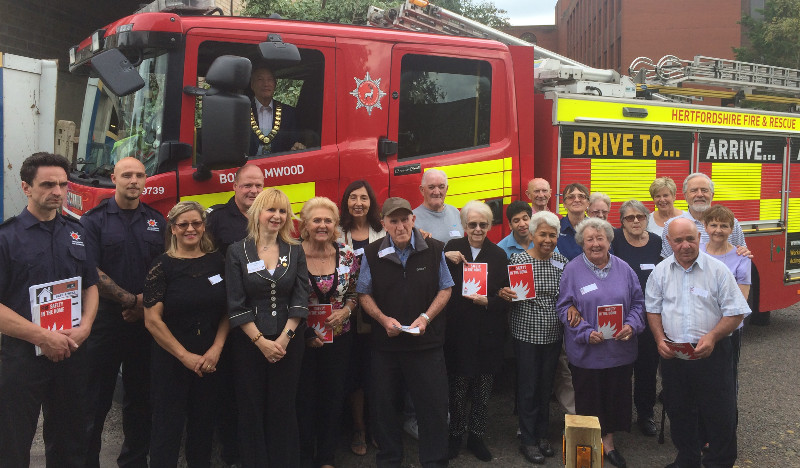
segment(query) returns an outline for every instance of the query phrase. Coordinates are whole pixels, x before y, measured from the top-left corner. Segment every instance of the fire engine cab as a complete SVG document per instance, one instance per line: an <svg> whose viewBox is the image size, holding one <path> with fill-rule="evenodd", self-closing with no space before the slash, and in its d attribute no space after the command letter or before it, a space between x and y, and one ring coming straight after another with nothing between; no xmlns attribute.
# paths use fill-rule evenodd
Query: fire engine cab
<svg viewBox="0 0 800 468"><path fill-rule="evenodd" d="M702 66L644 63L634 78L587 67L418 0L410 0L397 9L369 11L371 27L272 19L217 16L210 0L194 0L175 6L176 0L160 0L97 31L70 51L70 71L89 74L76 162L64 211L78 217L114 192L109 176L116 160L133 155L144 163L149 177L143 200L165 213L179 200L195 200L207 207L230 199L234 172L246 161L260 166L268 184L286 191L296 212L309 197L325 196L337 201L352 180L367 179L381 201L390 196L406 197L414 206L422 201L419 187L423 171L435 167L448 173L447 203L460 207L470 199L484 200L493 208L495 226L490 235L496 241L509 232L503 206L522 197L527 183L534 176L547 178L555 189L550 209L559 210L558 191L576 181L612 197L612 215L623 201L636 198L652 209L648 188L654 177L671 176L679 185L690 172L703 171L716 181L715 201L729 205L743 226L762 281L760 309L768 312L797 302L800 285L800 120L796 115L690 104L701 91L684 91L679 82L701 74ZM251 150L250 88L251 63L267 62L278 81L276 99L296 109L296 136L305 149L277 152ZM720 97L740 102L769 84L755 81ZM707 80L731 78L721 72Z"/></svg>

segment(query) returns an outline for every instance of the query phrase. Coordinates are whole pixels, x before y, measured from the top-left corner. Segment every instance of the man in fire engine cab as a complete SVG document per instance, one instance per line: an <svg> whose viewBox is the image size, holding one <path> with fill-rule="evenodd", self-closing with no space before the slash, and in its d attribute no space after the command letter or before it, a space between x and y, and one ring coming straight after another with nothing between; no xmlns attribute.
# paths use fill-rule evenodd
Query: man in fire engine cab
<svg viewBox="0 0 800 468"><path fill-rule="evenodd" d="M253 67L250 84L254 95L251 105L251 125L252 126L249 155L260 155L305 149L305 145L298 140L298 133L296 127L296 113L294 108L273 99L277 83L272 70L262 63L256 63Z"/></svg>
<svg viewBox="0 0 800 468"><path fill-rule="evenodd" d="M403 456L402 430L397 423L394 403L401 382L405 383L417 412L419 424L419 460L424 468L448 466L448 383L443 350L445 318L441 312L450 298L453 281L443 255L444 243L432 238L425 239L415 226L415 217L407 200L393 196L384 202L381 213L386 236L365 247L357 288L362 307L375 321L371 334L372 355L371 370L371 410L376 426L373 432L379 448L375 463L379 467L400 467Z"/></svg>
<svg viewBox="0 0 800 468"><path fill-rule="evenodd" d="M126 157L116 163L111 179L116 189L113 196L101 202L80 219L86 231L87 250L98 267L100 304L92 333L87 342L89 369L86 397L88 414L86 419L89 444L86 467L98 467L102 433L107 414L110 409L121 365L123 390L122 421L124 439L117 462L120 467L146 467L151 427L150 394L150 353L152 337L145 327L142 297L145 278L153 259L164 252L164 235L167 225L163 215L140 200L147 177L144 165L136 158Z"/></svg>
<svg viewBox="0 0 800 468"><path fill-rule="evenodd" d="M23 161L20 171L21 184L28 201L26 208L0 225L0 330L2 345L0 349L0 467L29 467L30 451L41 409L44 414L43 430L47 466L84 468L86 441L84 404L86 352L83 344L92 330L98 301L96 268L87 253L85 234L80 224L60 214L67 190L69 162L61 156L49 153L36 153ZM45 322L72 312L81 316L80 326L50 326ZM78 304L70 296L78 292L75 277L81 278L80 310L71 311L70 303L77 308ZM65 320L74 324L75 316L66 315ZM33 320L38 315L39 325Z"/></svg>

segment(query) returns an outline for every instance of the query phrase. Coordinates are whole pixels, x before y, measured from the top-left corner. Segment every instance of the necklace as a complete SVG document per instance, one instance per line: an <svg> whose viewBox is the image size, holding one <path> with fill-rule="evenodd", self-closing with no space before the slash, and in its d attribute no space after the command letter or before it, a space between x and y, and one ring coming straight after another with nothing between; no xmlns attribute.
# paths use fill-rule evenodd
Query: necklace
<svg viewBox="0 0 800 468"><path fill-rule="evenodd" d="M275 102L274 123L272 130L265 136L260 129L251 107L251 126L253 131L261 143L265 145L265 146L270 145L280 128L282 112L282 107L279 103Z"/></svg>

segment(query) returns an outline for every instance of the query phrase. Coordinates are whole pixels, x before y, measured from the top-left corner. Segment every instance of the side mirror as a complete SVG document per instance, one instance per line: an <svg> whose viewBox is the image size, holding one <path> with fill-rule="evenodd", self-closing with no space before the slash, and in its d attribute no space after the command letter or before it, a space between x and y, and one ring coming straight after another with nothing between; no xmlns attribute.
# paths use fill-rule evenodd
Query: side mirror
<svg viewBox="0 0 800 468"><path fill-rule="evenodd" d="M106 87L115 95L121 97L131 94L143 88L145 84L144 80L128 59L124 55L120 50L113 48L105 51L95 56L91 60L91 66L96 71Z"/></svg>
<svg viewBox="0 0 800 468"><path fill-rule="evenodd" d="M278 68L300 62L301 58L298 48L293 44L283 42L279 34L270 33L266 42L259 43L259 50L263 59L267 61L272 67Z"/></svg>
<svg viewBox="0 0 800 468"><path fill-rule="evenodd" d="M227 55L218 57L211 65L206 75L206 81L212 86L203 98L202 121L203 130L201 136L202 154L198 154L196 178L200 180L210 178L210 169L224 169L241 166L246 163L250 139L250 100L240 92L248 86L252 65L247 58Z"/></svg>

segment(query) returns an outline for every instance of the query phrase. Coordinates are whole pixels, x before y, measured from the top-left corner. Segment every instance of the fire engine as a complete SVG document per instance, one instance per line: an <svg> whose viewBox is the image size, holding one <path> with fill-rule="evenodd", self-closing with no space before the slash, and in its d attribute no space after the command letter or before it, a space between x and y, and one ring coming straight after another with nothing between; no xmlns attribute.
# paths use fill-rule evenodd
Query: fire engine
<svg viewBox="0 0 800 468"><path fill-rule="evenodd" d="M77 217L114 192L109 175L115 161L131 154L144 162L149 177L143 200L165 213L179 200L195 200L207 207L230 199L234 171L247 161L262 167L267 184L286 191L296 212L313 195L337 199L352 180L365 179L375 188L379 200L398 195L419 204L421 174L429 168L441 168L449 177L448 203L460 207L470 199L483 199L493 208L495 225L490 235L495 240L508 233L502 208L521 196L533 176L548 178L555 189L551 209L560 207L557 191L576 181L612 197L612 214L623 201L636 197L652 209L648 188L654 177L670 176L679 184L677 207L686 209L680 185L687 174L698 171L711 175L716 185L715 200L732 208L743 227L761 277L760 311L778 309L796 303L800 290L800 119L796 114L695 104L698 99L722 99L737 104L752 99L797 105L800 99L764 93L800 94L800 71L700 57L686 63L672 56L658 63L642 58L634 64L633 77L588 67L419 0L410 0L395 10L370 9L368 27L276 19L214 16L212 0L158 0L138 12L103 27L70 50L70 71L89 74L80 129L80 141L64 211ZM285 101L296 108L303 150L249 156L250 121L249 76L252 61L268 61L286 94ZM683 86L693 83L731 88L726 92Z"/></svg>

